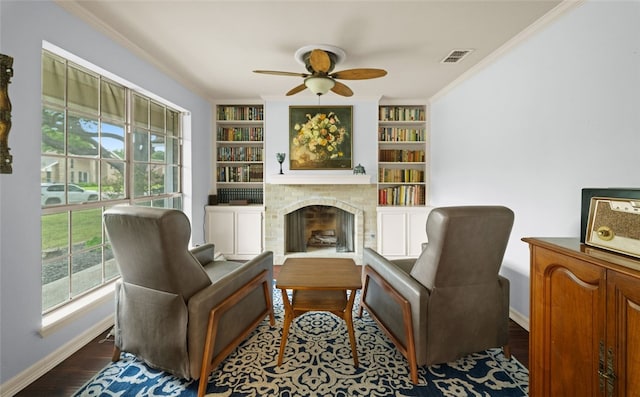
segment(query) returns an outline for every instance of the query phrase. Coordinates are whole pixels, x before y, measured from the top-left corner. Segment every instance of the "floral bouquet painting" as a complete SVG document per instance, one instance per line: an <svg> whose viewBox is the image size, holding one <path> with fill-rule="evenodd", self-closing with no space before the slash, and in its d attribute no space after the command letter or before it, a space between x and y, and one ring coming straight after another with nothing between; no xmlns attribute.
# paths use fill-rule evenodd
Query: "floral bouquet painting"
<svg viewBox="0 0 640 397"><path fill-rule="evenodd" d="M290 109L290 168L299 170L312 169L352 169L352 164L352 106L318 107L292 107Z"/></svg>

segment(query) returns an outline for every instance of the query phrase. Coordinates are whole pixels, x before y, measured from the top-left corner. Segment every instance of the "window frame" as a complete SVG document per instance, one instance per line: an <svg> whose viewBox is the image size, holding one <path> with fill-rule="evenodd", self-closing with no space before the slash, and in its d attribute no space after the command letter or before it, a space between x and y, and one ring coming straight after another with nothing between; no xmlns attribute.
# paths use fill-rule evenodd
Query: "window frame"
<svg viewBox="0 0 640 397"><path fill-rule="evenodd" d="M109 278L105 278L105 250L110 246L101 217L105 210L114 205L123 204L177 208L184 209L185 186L184 181L185 151L184 143L185 135L185 126L190 127L190 113L184 109L94 65L87 62L64 50L47 42L43 42L42 53L43 65L46 52L57 58L65 60L65 90L66 92L67 72L70 65L98 76L98 98L102 99L103 80L121 86L125 89L124 145L125 157L122 161L125 167L124 184L124 196L112 199L102 196L102 164L110 164L101 155L102 144L98 145L98 156L92 159L98 164L97 170L98 200L79 203L66 202L59 205L47 206L41 205L41 218L54 214L66 214L67 222L67 252L60 257L67 257L67 299L46 308L43 300L43 326L41 331L43 335L54 329L60 322L74 317L93 306L111 298L115 282L121 277L117 274ZM177 141L176 147L179 159L170 166L167 162L167 148L165 145L164 161L159 163L165 170L172 169L178 179L177 184L170 192L165 188L161 193L133 197L134 177L133 172L134 166L132 146L133 134L133 95L141 95L164 109L165 125L163 131L167 143L167 110L171 111L173 116L177 119L172 137ZM100 208L100 220L102 260L99 264L101 268L101 280L99 284L75 294L72 287L73 269L71 263L74 254L70 245L73 241L72 232L72 221L74 212ZM72 169L69 164L65 162L64 183L73 184L88 179L86 171ZM65 145L64 153L55 155L77 165L77 156L70 157ZM62 106L53 106L54 109L63 110L65 121L69 111L66 95ZM109 117L105 117L98 111L98 125L102 126L104 120L113 120ZM42 90L42 110L48 107ZM41 149L41 159L49 154ZM65 140L67 139L68 131L65 125L64 132ZM41 279L42 290L46 286ZM41 266L46 262L43 258ZM70 180L72 171L74 176ZM78 114L74 109L73 114Z"/></svg>

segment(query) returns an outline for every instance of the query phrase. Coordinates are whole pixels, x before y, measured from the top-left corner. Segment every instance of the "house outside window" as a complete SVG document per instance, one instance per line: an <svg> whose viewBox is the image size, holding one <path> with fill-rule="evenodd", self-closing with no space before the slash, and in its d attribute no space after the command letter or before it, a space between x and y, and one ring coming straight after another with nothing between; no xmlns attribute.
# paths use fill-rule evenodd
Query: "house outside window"
<svg viewBox="0 0 640 397"><path fill-rule="evenodd" d="M124 204L182 209L182 113L157 98L153 98L140 90L114 81L84 65L79 65L51 51L43 50L42 61L41 224L42 246L42 311L46 314L88 293L111 283L119 277L112 251L102 223L102 213L113 205Z"/></svg>

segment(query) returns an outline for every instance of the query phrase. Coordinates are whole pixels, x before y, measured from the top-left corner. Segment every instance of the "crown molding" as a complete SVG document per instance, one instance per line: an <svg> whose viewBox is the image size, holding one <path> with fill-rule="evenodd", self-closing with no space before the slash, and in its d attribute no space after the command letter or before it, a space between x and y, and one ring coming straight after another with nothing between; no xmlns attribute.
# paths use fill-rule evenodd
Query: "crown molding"
<svg viewBox="0 0 640 397"><path fill-rule="evenodd" d="M101 20L81 6L79 1L59 0L53 0L56 4L81 20L89 24L89 25L132 52L164 73L181 84L189 90L195 93L211 103L211 97L198 86L183 78L181 74L177 72L168 65L158 61L145 50L141 47L135 44L125 36L116 30L107 25Z"/></svg>

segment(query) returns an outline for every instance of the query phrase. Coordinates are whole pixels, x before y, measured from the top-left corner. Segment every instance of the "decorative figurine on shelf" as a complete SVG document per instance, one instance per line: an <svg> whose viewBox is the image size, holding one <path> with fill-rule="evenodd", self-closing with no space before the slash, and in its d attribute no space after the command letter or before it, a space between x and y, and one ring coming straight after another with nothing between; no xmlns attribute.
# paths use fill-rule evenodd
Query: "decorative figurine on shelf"
<svg viewBox="0 0 640 397"><path fill-rule="evenodd" d="M276 153L276 158L278 162L280 165L280 170L279 174L283 174L282 168L282 164L284 161L286 157L286 153Z"/></svg>
<svg viewBox="0 0 640 397"><path fill-rule="evenodd" d="M366 172L364 166L363 166L359 163L355 168L354 166L353 173L355 175L366 175Z"/></svg>

